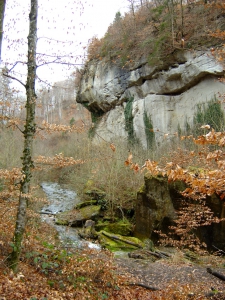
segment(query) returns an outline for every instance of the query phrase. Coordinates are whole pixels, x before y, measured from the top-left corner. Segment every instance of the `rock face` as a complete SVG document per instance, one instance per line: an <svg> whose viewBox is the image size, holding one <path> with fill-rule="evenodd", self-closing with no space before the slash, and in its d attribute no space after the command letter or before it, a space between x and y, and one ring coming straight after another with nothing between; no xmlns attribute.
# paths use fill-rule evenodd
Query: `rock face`
<svg viewBox="0 0 225 300"><path fill-rule="evenodd" d="M221 221L220 223L213 223L208 229L206 226L205 230L200 231L200 238L210 245L213 245L220 249L225 249L225 238L224 240L225 234L225 221ZM225 208L224 201L221 200L218 196L214 195L211 195L213 196L207 198L207 204L212 211L213 211L215 216L221 219L225 219Z"/></svg>
<svg viewBox="0 0 225 300"><path fill-rule="evenodd" d="M142 238L154 239L159 237L153 234L153 230L160 230L165 233L168 233L168 226L173 225L173 220L177 217L175 211L179 209L183 199L179 191L183 191L185 188L185 184L179 181L168 184L167 178L159 176L155 177L150 175L145 175L145 182L143 187L138 191L136 204L135 215L136 224L135 229L135 236ZM225 221L221 221L220 223L213 223L210 225L198 227L195 233L198 238L207 245L210 250L213 246L213 245L220 249L225 249L225 242L224 238L225 232ZM216 194L206 198L206 204L218 219L225 219L225 208L224 203Z"/></svg>
<svg viewBox="0 0 225 300"><path fill-rule="evenodd" d="M217 79L224 74L224 67L212 56L210 51L206 52L194 51L180 51L175 52L169 60L165 58L164 65L159 68L156 66L149 66L145 60L137 64L131 69L123 69L115 64L104 61L92 61L88 63L87 67L82 79L80 88L78 92L77 101L84 104L92 112L103 116L98 123L96 130L95 141L97 141L98 135L109 141L119 137L128 138L128 133L125 128L125 117L124 112L127 102L133 98L132 109L133 129L136 136L144 147L147 147L146 126L145 120L146 116L157 134L155 135L156 145L160 144L163 139L164 133L175 133L179 130L185 130L187 126L193 126L193 116L200 104L207 103L214 98L225 92L225 84L217 80Z"/></svg>
<svg viewBox="0 0 225 300"><path fill-rule="evenodd" d="M140 237L151 238L152 232L157 229L162 229L164 223L172 222L175 217L175 212L173 204L170 196L167 179L163 177L154 177L150 175L145 175L145 183L143 187L138 191L135 212L135 218L136 222L135 231L135 235Z"/></svg>

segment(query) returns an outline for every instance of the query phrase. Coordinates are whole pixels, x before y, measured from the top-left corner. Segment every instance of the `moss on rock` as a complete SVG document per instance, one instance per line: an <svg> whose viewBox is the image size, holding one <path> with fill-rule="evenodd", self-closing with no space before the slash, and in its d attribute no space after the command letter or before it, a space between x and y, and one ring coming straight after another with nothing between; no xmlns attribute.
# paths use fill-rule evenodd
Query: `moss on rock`
<svg viewBox="0 0 225 300"><path fill-rule="evenodd" d="M144 247L144 243L137 238L133 237L125 237L121 235L115 234L111 234L105 231L101 231L98 238L101 245L106 248L112 251L119 251L117 250L129 251L140 248L142 248Z"/></svg>
<svg viewBox="0 0 225 300"><path fill-rule="evenodd" d="M88 200L90 201L85 201L77 204L75 207L75 209L80 209L87 206L96 205L97 204L97 200Z"/></svg>
<svg viewBox="0 0 225 300"><path fill-rule="evenodd" d="M78 226L82 225L84 222L85 221L89 219L94 219L99 215L101 208L101 206L99 205L90 205L92 206L88 206L78 209L80 210L76 209L70 211L59 213L56 215L56 219L55 223L59 225L63 225Z"/></svg>
<svg viewBox="0 0 225 300"><path fill-rule="evenodd" d="M115 223L111 223L107 222L98 224L95 226L96 230L99 231L103 230L107 232L110 232L115 234L119 234L125 236L129 236L132 234L133 230L133 225L128 222L126 223L124 223L120 221L120 222Z"/></svg>
<svg viewBox="0 0 225 300"><path fill-rule="evenodd" d="M88 189L85 190L85 195L86 195L91 199L103 199L106 195L107 194L103 191L95 187L94 188Z"/></svg>
<svg viewBox="0 0 225 300"><path fill-rule="evenodd" d="M88 180L85 185L84 189L84 193L88 199L97 200L105 198L106 194L104 191L95 186L95 184L93 180Z"/></svg>

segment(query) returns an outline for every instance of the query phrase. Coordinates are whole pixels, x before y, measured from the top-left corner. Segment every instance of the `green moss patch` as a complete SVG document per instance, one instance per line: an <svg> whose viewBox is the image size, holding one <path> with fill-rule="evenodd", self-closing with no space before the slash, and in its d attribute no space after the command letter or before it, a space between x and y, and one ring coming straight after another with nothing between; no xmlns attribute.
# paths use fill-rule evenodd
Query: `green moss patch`
<svg viewBox="0 0 225 300"><path fill-rule="evenodd" d="M94 205L90 206L87 206L80 209L73 209L75 210L59 213L56 215L56 219L55 223L59 225L63 225L78 226L82 225L84 222L85 221L89 219L94 219L99 215L101 208L101 206L99 205Z"/></svg>
<svg viewBox="0 0 225 300"><path fill-rule="evenodd" d="M75 207L75 209L80 209L87 206L96 205L97 204L97 200L88 200L90 201L85 201L77 204Z"/></svg>
<svg viewBox="0 0 225 300"><path fill-rule="evenodd" d="M128 223L120 223L122 222L115 223L111 223L105 222L107 223L97 224L95 227L97 231L99 231L103 230L110 233L118 234L124 236L128 236L132 234L133 228L132 224Z"/></svg>
<svg viewBox="0 0 225 300"><path fill-rule="evenodd" d="M99 234L99 241L102 246L112 251L119 251L117 250L129 251L140 248L142 248L144 247L144 243L139 240L138 238L132 237L125 237L121 235L117 234L111 234L105 231L101 231Z"/></svg>

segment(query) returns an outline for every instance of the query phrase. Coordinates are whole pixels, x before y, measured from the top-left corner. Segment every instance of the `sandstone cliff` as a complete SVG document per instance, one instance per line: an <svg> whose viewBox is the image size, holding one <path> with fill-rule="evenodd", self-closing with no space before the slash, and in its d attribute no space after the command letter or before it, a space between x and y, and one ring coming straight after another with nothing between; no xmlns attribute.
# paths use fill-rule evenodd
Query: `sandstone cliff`
<svg viewBox="0 0 225 300"><path fill-rule="evenodd" d="M200 108L206 109L211 100L219 100L221 95L225 93L225 84L218 80L224 73L224 68L215 58L210 51L186 51L182 49L174 52L170 58L165 58L165 62L160 66L150 66L144 59L131 68L122 68L116 64L105 60L97 61L93 60L87 63L78 94L77 101L83 104L94 114L100 118L96 125L94 140L97 143L99 136L110 142L122 137L126 139L130 137L129 127L131 128L132 134L146 148L148 145L148 133L150 128L154 129L155 146L161 145L164 135L168 133L172 135L178 131L183 132L194 125L194 116ZM131 115L128 120L130 124L126 124L127 120L126 115L127 112L126 107L129 103Z"/></svg>

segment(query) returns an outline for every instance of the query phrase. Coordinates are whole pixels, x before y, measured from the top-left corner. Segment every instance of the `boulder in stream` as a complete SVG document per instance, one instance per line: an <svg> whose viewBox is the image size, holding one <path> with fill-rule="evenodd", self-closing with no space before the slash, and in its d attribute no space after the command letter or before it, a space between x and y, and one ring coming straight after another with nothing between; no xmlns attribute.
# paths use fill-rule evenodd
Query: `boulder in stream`
<svg viewBox="0 0 225 300"><path fill-rule="evenodd" d="M79 229L78 233L81 238L86 239L97 239L98 235L95 230L95 221L91 220L87 220L85 223L84 227L81 229Z"/></svg>
<svg viewBox="0 0 225 300"><path fill-rule="evenodd" d="M99 216L101 208L101 206L99 205L89 205L91 206L86 206L79 209L75 209L70 211L63 212L56 214L56 218L55 223L59 225L78 226L80 226L84 224L86 220L92 219L92 220Z"/></svg>

